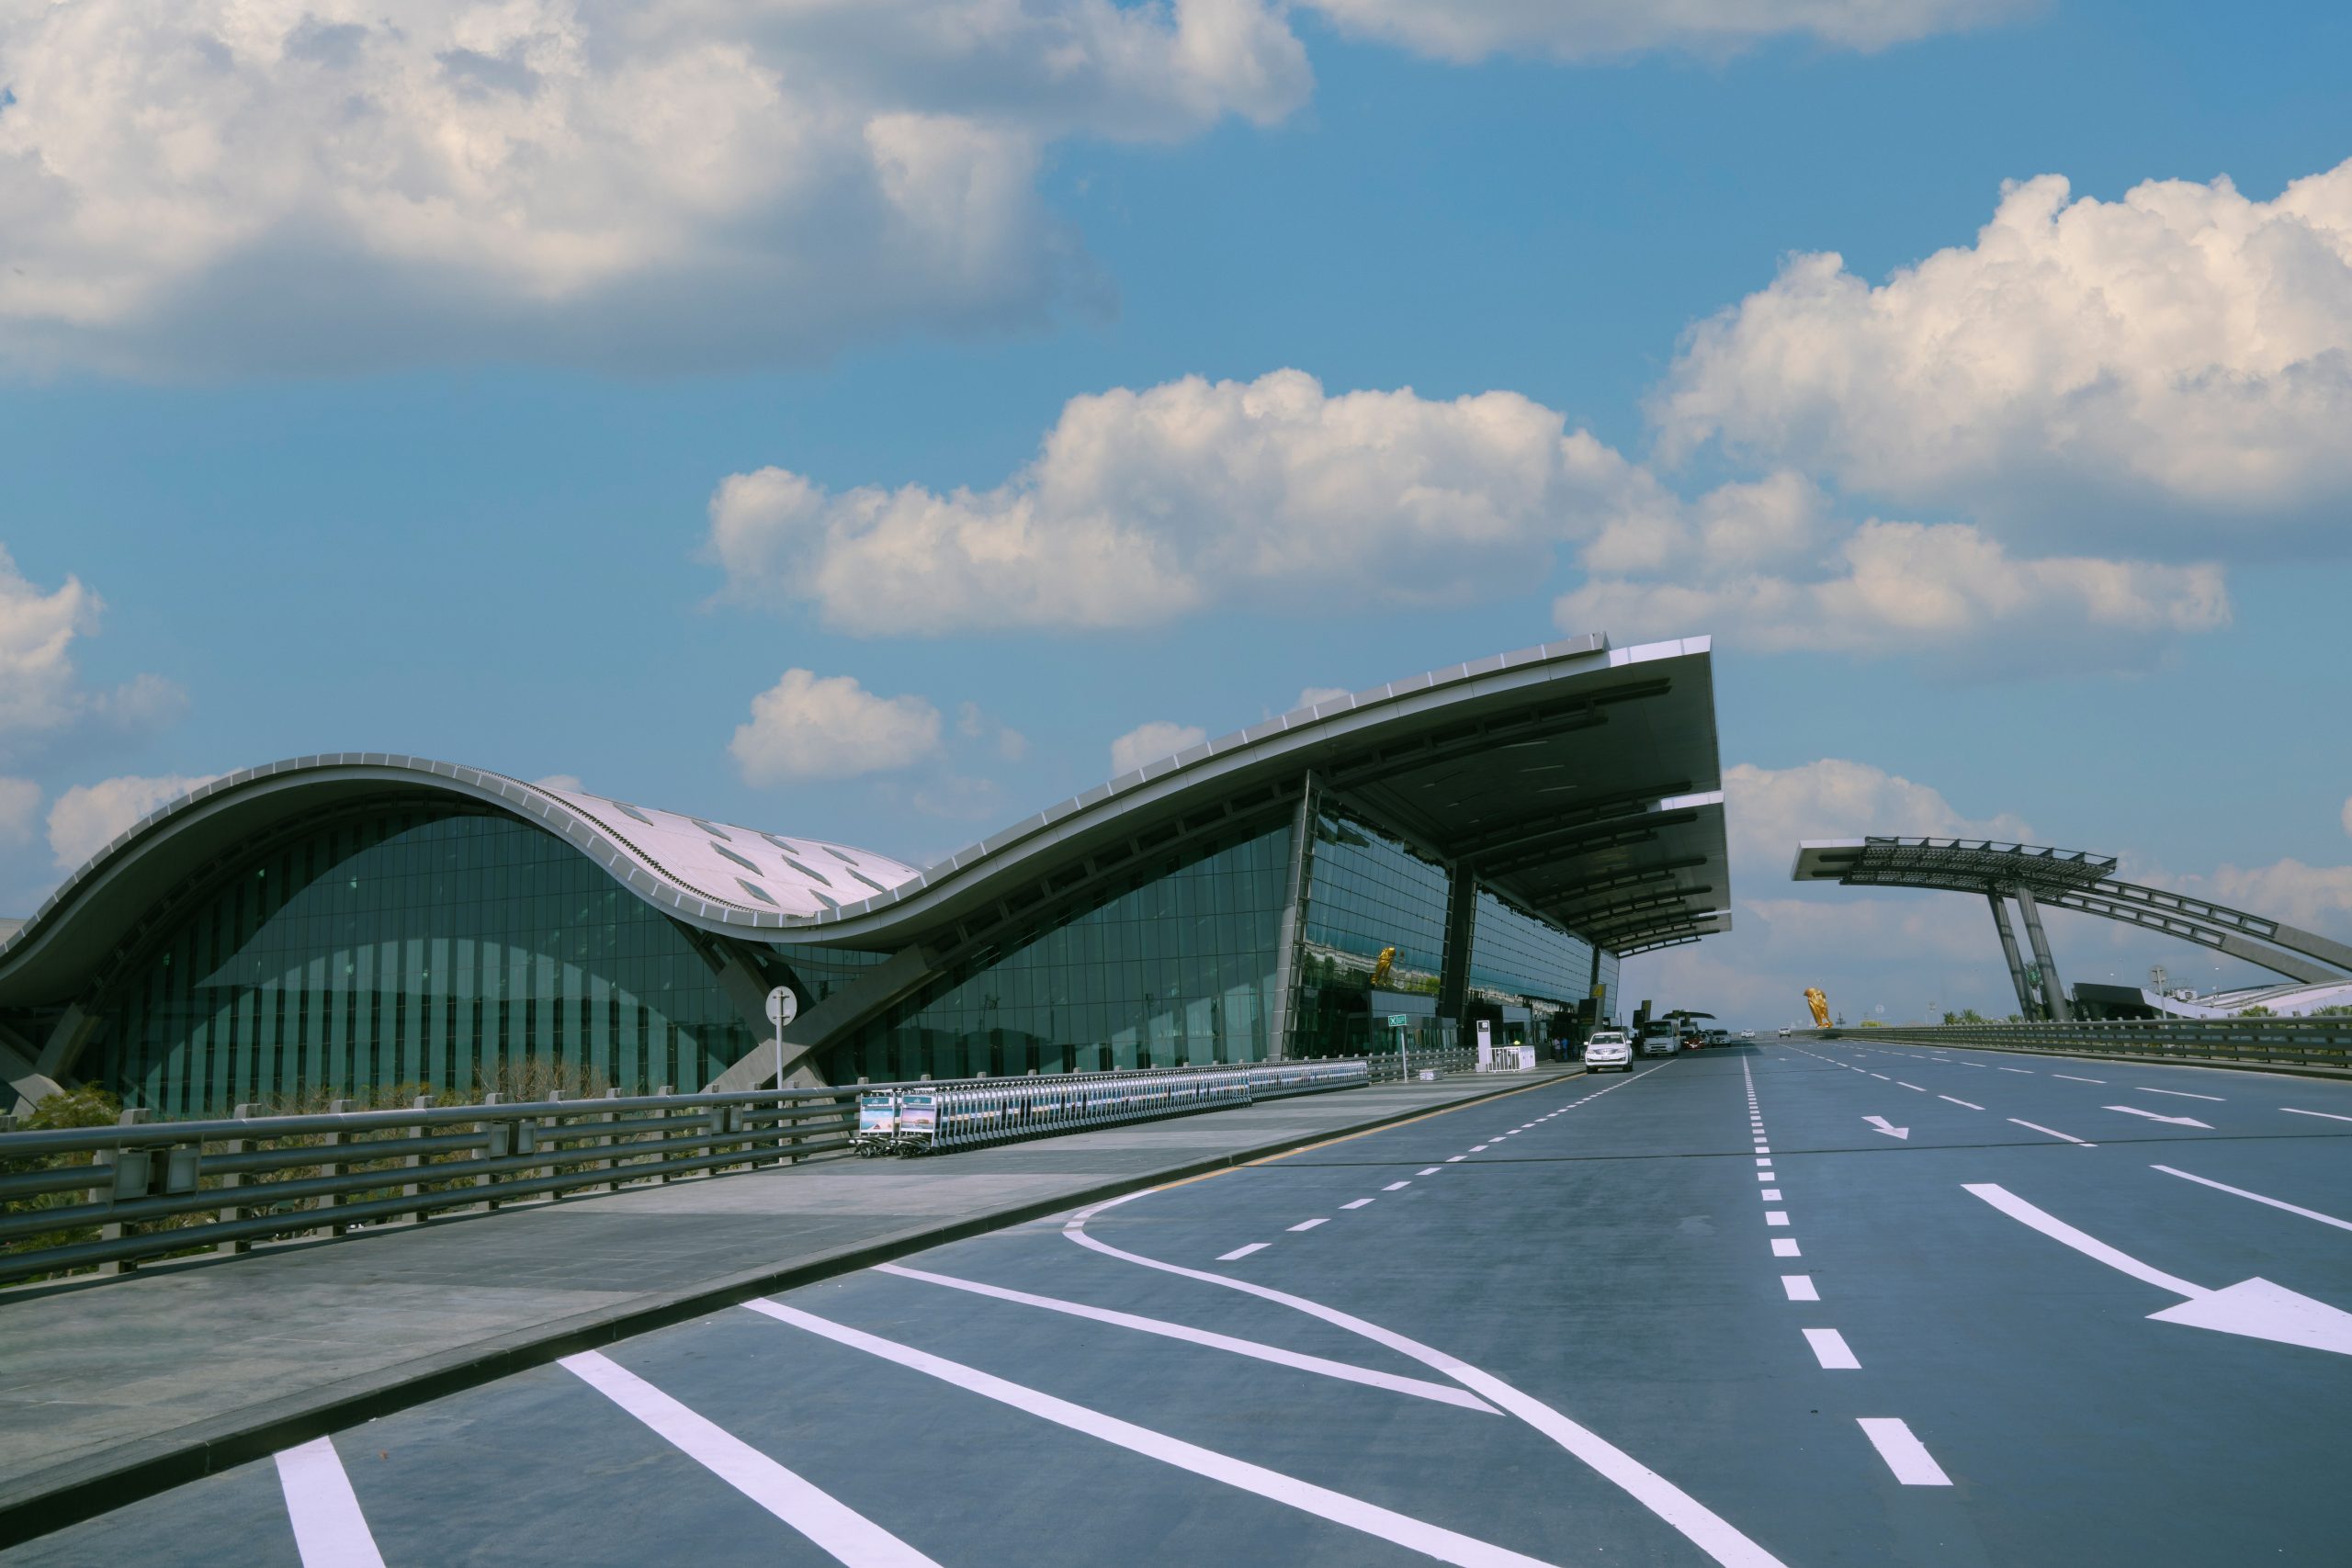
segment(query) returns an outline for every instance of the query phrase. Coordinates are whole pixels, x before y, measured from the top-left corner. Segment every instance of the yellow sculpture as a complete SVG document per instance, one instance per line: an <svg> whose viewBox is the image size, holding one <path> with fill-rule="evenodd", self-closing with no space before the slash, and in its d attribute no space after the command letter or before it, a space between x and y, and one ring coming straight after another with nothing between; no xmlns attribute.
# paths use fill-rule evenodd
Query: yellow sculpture
<svg viewBox="0 0 2352 1568"><path fill-rule="evenodd" d="M1817 987L1808 987L1804 992L1804 998L1810 1009L1816 1027L1826 1028L1830 1026L1831 1018L1826 993Z"/></svg>
<svg viewBox="0 0 2352 1568"><path fill-rule="evenodd" d="M1372 972L1369 982L1371 987L1376 988L1385 986L1389 980L1396 949L1393 945L1384 947Z"/></svg>

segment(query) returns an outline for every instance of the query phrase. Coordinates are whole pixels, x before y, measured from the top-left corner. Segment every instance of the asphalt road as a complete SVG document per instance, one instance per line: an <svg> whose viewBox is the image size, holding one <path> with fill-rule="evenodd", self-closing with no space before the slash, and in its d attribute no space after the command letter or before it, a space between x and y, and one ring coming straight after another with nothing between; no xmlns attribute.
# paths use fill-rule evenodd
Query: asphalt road
<svg viewBox="0 0 2352 1568"><path fill-rule="evenodd" d="M0 1563L506 1564L1199 1564L1573 1563L2340 1564L2352 1553L2352 1084L1905 1046L1763 1043L1538 1089L976 1240L651 1334L349 1430L0 1554Z"/></svg>

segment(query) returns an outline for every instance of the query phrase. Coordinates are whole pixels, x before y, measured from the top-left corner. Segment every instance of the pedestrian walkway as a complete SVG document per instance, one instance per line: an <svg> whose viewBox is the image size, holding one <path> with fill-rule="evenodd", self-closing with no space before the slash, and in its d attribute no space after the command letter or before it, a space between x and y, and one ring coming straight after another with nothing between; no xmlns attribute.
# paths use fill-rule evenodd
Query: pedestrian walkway
<svg viewBox="0 0 2352 1568"><path fill-rule="evenodd" d="M138 1494L213 1471L299 1438L738 1300L1109 1196L1564 1076L1553 1066L1530 1074L1376 1086L910 1161L835 1158L284 1246L241 1257L153 1267L131 1278L78 1280L0 1293L0 1541L12 1514L86 1513L108 1494Z"/></svg>

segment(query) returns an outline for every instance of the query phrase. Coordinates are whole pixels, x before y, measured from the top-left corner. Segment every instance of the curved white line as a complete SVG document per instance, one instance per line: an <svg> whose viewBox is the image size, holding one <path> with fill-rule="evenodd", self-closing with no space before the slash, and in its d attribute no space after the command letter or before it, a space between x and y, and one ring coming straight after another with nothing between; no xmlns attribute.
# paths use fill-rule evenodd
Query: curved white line
<svg viewBox="0 0 2352 1568"><path fill-rule="evenodd" d="M1778 1559L1666 1478L1595 1433L1494 1376L1447 1353L1337 1309L1256 1283L1157 1260L1114 1247L1085 1233L1085 1223L1095 1214L1142 1194L1133 1194L1080 1210L1064 1224L1064 1235L1080 1246L1136 1265L1239 1291L1304 1313L1382 1345L1437 1371L1539 1430L1643 1505L1725 1568L1785 1568Z"/></svg>

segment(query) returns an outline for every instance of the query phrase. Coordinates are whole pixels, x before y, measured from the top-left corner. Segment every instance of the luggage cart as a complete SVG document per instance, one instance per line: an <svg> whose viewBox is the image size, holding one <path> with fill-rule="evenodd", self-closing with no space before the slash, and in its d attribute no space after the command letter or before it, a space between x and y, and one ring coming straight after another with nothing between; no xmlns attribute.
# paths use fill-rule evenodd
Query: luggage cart
<svg viewBox="0 0 2352 1568"><path fill-rule="evenodd" d="M860 1157L877 1157L890 1154L896 1146L899 1130L899 1096L895 1091L878 1090L860 1094L857 1124L853 1139L853 1146Z"/></svg>
<svg viewBox="0 0 2352 1568"><path fill-rule="evenodd" d="M897 1126L890 1151L899 1156L911 1157L925 1154L933 1148L938 1134L938 1098L932 1092L903 1091L898 1097Z"/></svg>

